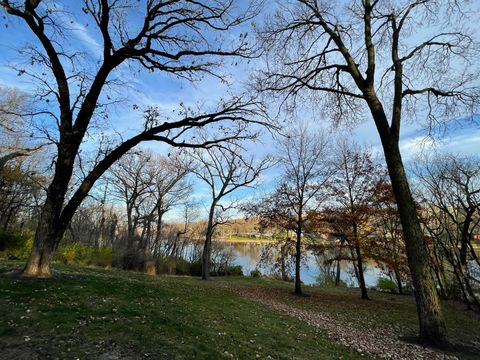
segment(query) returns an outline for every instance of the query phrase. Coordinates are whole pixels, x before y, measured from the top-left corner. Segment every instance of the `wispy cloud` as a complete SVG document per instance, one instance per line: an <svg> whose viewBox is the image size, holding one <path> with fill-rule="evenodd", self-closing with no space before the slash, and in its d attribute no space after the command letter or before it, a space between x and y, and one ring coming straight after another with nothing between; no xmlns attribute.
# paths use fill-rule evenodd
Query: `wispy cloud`
<svg viewBox="0 0 480 360"><path fill-rule="evenodd" d="M90 52L93 55L98 56L102 54L102 46L89 32L88 27L81 24L72 18L68 18L65 20L69 23L69 27L77 39L81 41Z"/></svg>

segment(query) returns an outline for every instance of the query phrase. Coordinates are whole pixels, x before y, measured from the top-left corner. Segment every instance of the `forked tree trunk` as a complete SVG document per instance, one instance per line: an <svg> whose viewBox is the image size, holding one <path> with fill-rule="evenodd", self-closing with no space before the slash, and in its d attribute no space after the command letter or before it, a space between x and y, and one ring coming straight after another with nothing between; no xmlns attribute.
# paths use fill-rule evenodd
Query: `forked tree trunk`
<svg viewBox="0 0 480 360"><path fill-rule="evenodd" d="M69 212L65 218L61 219L62 212L64 201L73 170L73 164L76 152L70 148L75 146L74 142L70 141L69 146L65 145L65 140L63 140L59 147L65 151L59 151L55 169L55 175L47 191L46 199L41 211L30 255L22 275L36 277L47 277L51 275L50 268L50 264L56 249L63 236L72 217L73 217L74 211Z"/></svg>
<svg viewBox="0 0 480 360"><path fill-rule="evenodd" d="M211 205L209 213L209 217L206 232L204 247L202 255L202 280L208 280L210 273L211 244L213 236L214 226L214 221L215 211L217 200L214 200Z"/></svg>
<svg viewBox="0 0 480 360"><path fill-rule="evenodd" d="M62 237L65 230L62 231L59 227L58 220L58 212L55 205L48 198L42 210L42 211L35 234L33 245L29 258L23 271L23 275L34 277L48 277L51 275L50 268L50 264L57 246Z"/></svg>
<svg viewBox="0 0 480 360"><path fill-rule="evenodd" d="M398 139L392 139L391 133L386 134L383 129L379 129L380 134L394 194L397 204L403 229L409 266L412 277L420 328L419 337L426 341L440 344L446 342L446 328L438 295L432 273L423 232L418 217L415 205L406 176L398 144Z"/></svg>

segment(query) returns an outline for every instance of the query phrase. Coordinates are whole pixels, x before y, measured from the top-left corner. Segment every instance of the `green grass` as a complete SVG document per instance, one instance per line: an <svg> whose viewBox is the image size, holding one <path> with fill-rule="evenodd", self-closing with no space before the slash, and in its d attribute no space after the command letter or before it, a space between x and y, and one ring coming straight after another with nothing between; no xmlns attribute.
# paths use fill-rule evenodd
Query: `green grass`
<svg viewBox="0 0 480 360"><path fill-rule="evenodd" d="M293 297L289 294L293 289L293 284L277 286L269 291L272 297L293 307L325 313L345 323L350 323L366 331L370 328L381 329L392 331L399 337L413 338L418 334L418 321L414 296L382 293L370 290L369 295L371 300L360 300L360 290L355 288L332 288L304 287L304 292L310 295L306 298L298 297ZM480 314L467 309L465 305L459 302L451 301L442 301L442 307L445 317L449 341L453 344L445 352L461 359L479 359L478 347L480 343ZM267 281L262 287L270 286Z"/></svg>
<svg viewBox="0 0 480 360"><path fill-rule="evenodd" d="M369 291L370 301L360 300L360 289L345 288L327 289L313 288L311 292L315 301L299 305L316 309L349 319L360 320L371 326L391 328L396 327L405 335L415 335L418 330L418 322L415 302L413 296L393 294L374 291ZM442 306L446 320L449 338L453 342L462 342L469 340L480 343L480 314L467 310L466 306L461 303L452 301L443 301Z"/></svg>
<svg viewBox="0 0 480 360"><path fill-rule="evenodd" d="M22 280L0 277L0 346L3 350L0 354L1 359L23 358L28 359L60 358L79 359L113 358L132 359L152 358L157 359L209 359L226 358L249 359L347 359L366 358L349 349L333 343L316 329L292 318L281 315L260 304L239 298L229 291L230 285L265 285L272 286L272 282L264 279L224 278L206 282L191 277L152 277L142 274L73 266L56 265L54 269L59 278L47 280ZM0 262L0 272L20 270L21 262Z"/></svg>

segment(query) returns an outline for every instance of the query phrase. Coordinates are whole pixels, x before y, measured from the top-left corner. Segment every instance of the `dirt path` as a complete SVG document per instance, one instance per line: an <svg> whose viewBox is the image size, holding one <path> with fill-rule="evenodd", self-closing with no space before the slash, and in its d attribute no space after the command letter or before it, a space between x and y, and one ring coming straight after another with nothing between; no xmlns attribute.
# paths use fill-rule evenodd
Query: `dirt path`
<svg viewBox="0 0 480 360"><path fill-rule="evenodd" d="M237 294L244 298L262 303L269 306L277 311L301 320L326 332L329 338L337 342L355 349L360 353L367 353L381 358L390 359L457 359L457 357L444 354L429 348L426 348L420 345L404 342L400 340L395 332L382 329L363 329L352 322L347 322L342 319L334 318L330 315L289 305L278 299L280 293L274 289L270 289L249 286L236 289Z"/></svg>

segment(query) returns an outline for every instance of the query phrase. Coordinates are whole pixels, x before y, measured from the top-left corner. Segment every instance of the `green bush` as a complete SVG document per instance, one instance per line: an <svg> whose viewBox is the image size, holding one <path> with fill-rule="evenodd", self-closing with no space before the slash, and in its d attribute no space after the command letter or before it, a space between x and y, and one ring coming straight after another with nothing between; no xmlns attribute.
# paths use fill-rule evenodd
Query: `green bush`
<svg viewBox="0 0 480 360"><path fill-rule="evenodd" d="M261 272L257 269L254 269L256 270L252 270L250 273L250 276L256 278L258 278L262 276Z"/></svg>
<svg viewBox="0 0 480 360"><path fill-rule="evenodd" d="M329 274L321 273L321 274L317 276L316 280L315 285L319 287L325 288L344 287L348 287L347 283L341 279L338 285L336 285L336 278L333 276Z"/></svg>
<svg viewBox="0 0 480 360"><path fill-rule="evenodd" d="M116 251L112 259L113 266L124 270L139 271L143 271L144 269L145 259L144 255L140 254L132 249L130 250Z"/></svg>
<svg viewBox="0 0 480 360"><path fill-rule="evenodd" d="M175 266L176 274L179 275L189 275L190 273L190 266L191 266L189 262L181 258L177 258L176 261Z"/></svg>
<svg viewBox="0 0 480 360"><path fill-rule="evenodd" d="M190 264L190 275L193 276L202 276L202 262L200 261L196 261L191 263Z"/></svg>
<svg viewBox="0 0 480 360"><path fill-rule="evenodd" d="M376 288L380 291L394 293L398 292L398 288L396 283L390 279L384 277L380 277L379 279L378 277Z"/></svg>
<svg viewBox="0 0 480 360"><path fill-rule="evenodd" d="M241 265L237 265L233 266L228 266L225 271L225 275L230 276L243 276L243 270Z"/></svg>
<svg viewBox="0 0 480 360"><path fill-rule="evenodd" d="M54 260L67 264L94 265L104 267L108 267L112 266L113 259L113 252L112 247L108 247L96 248L88 245L76 243L71 243L69 244L64 244L60 245L54 257Z"/></svg>
<svg viewBox="0 0 480 360"><path fill-rule="evenodd" d="M191 266L189 262L181 258L168 256L166 257L160 257L157 261L157 273L161 274L182 275L186 275L190 274L190 268Z"/></svg>
<svg viewBox="0 0 480 360"><path fill-rule="evenodd" d="M113 248L110 246L106 246L98 249L96 249L95 260L95 265L103 267L112 267L113 263Z"/></svg>
<svg viewBox="0 0 480 360"><path fill-rule="evenodd" d="M0 231L0 252L1 256L9 260L27 260L30 254L33 243L33 237L26 235L22 235L21 233L13 231Z"/></svg>

